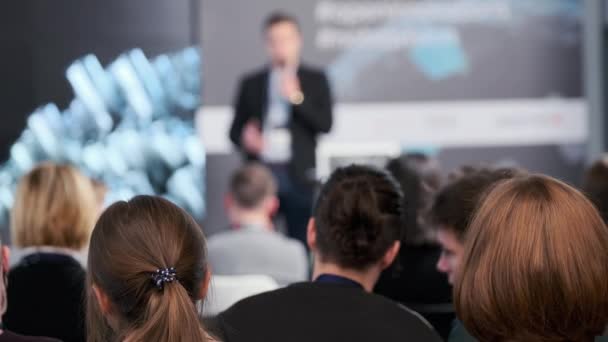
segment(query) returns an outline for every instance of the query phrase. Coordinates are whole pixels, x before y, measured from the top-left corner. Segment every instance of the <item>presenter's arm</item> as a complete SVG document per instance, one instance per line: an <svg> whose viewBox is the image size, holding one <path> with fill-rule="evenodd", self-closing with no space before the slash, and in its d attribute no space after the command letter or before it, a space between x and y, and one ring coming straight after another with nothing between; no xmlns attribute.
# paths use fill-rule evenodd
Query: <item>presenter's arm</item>
<svg viewBox="0 0 608 342"><path fill-rule="evenodd" d="M293 104L293 115L308 126L310 130L316 133L327 133L331 130L333 122L333 103L330 86L326 76L322 73L314 84L309 85L306 89L302 89L304 97L303 101L299 104Z"/></svg>
<svg viewBox="0 0 608 342"><path fill-rule="evenodd" d="M248 112L246 96L246 80L241 80L234 103L234 116L232 124L230 130L230 138L233 144L240 149L242 148L242 136L243 130L250 118L250 116Z"/></svg>

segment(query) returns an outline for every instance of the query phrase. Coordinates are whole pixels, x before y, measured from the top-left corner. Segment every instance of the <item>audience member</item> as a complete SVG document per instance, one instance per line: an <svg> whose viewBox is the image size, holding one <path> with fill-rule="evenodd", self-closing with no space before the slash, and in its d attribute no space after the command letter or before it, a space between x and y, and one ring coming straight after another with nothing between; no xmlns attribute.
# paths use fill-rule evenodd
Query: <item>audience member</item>
<svg viewBox="0 0 608 342"><path fill-rule="evenodd" d="M590 168L586 170L583 182L582 189L583 191L594 204L603 218L605 222L608 222L608 156L607 156L595 162Z"/></svg>
<svg viewBox="0 0 608 342"><path fill-rule="evenodd" d="M101 181L96 179L92 179L91 182L92 181L93 188L95 192L99 214L101 214L105 208L106 202L106 197L108 192L108 188L106 184Z"/></svg>
<svg viewBox="0 0 608 342"><path fill-rule="evenodd" d="M402 232L402 195L395 181L386 172L363 166L349 166L335 171L322 189L312 218L309 223L307 239L315 260L314 265L313 282L302 283L245 299L218 316L214 322L217 330L226 342L251 341L280 342L339 341L440 341L439 337L427 323L415 313L385 298L370 293L382 271L392 263L398 254Z"/></svg>
<svg viewBox="0 0 608 342"><path fill-rule="evenodd" d="M7 308L7 295L6 291L7 281L7 273L9 268L10 251L7 246L3 246L0 241L0 317L0 325L2 321L1 319ZM0 342L54 342L59 340L42 337L32 337L19 335L7 330L0 329Z"/></svg>
<svg viewBox="0 0 608 342"><path fill-rule="evenodd" d="M89 250L87 286L88 294L87 324L88 342L125 341L144 341L203 342L211 340L200 324L196 303L206 297L210 276L206 256L205 239L199 226L186 212L166 200L157 197L139 196L127 202L119 202L112 205L102 214L94 229Z"/></svg>
<svg viewBox="0 0 608 342"><path fill-rule="evenodd" d="M308 262L306 250L302 244L297 240L286 237L276 231L272 220L279 207L279 201L277 197L277 186L271 173L263 164L252 163L243 167L234 174L230 182L230 192L227 197L226 202L227 211L233 230L211 236L208 243L210 264L215 275L268 275L282 285L305 280L308 275Z"/></svg>
<svg viewBox="0 0 608 342"><path fill-rule="evenodd" d="M55 337L67 342L84 341L84 319L83 297L85 278L85 270L73 256L88 244L91 231L98 213L96 200L91 181L71 166L46 163L35 168L22 178L17 188L14 205L11 214L11 230L13 244L19 248L24 248L28 252L9 273L8 303L10 303L3 322L7 328L20 334Z"/></svg>
<svg viewBox="0 0 608 342"><path fill-rule="evenodd" d="M421 154L409 154L392 160L388 163L386 168L398 182L404 195L403 202L405 235L401 242L402 247L396 263L383 272L375 288L375 292L401 303L419 312L435 327L442 337L448 338L454 316L451 296L452 288L445 280L444 275L437 270L435 266L441 251L435 240L434 231L426 220L428 211L434 194L441 186L441 178L438 161Z"/></svg>
<svg viewBox="0 0 608 342"><path fill-rule="evenodd" d="M494 184L501 180L511 178L519 172L512 169L476 169L469 167L464 167L458 177L453 177L450 183L438 193L430 211L430 217L437 230L437 239L442 249L441 255L437 263L437 269L447 275L449 284L453 284L461 262L464 250L465 235L472 216L484 192Z"/></svg>
<svg viewBox="0 0 608 342"><path fill-rule="evenodd" d="M494 187L478 209L469 227L461 270L455 285L455 304L458 315L469 332L480 341L590 341L602 333L608 321L608 283L605 278L608 273L608 230L595 208L580 192L565 184L549 177L532 175L503 181Z"/></svg>

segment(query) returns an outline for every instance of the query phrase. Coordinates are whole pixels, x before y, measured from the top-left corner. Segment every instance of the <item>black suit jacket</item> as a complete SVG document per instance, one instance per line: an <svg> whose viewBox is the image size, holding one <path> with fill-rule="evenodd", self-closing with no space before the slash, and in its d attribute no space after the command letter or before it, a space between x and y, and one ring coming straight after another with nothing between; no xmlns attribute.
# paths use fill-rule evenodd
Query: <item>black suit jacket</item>
<svg viewBox="0 0 608 342"><path fill-rule="evenodd" d="M304 97L303 104L291 106L291 117L289 128L292 138L292 160L289 166L291 175L298 181L307 182L311 180L311 173L316 165L316 154L317 136L321 133L328 133L331 129L333 120L332 109L332 98L329 83L323 72L306 66L301 66L298 70L298 76ZM234 106L235 114L230 133L231 140L237 147L241 148L241 138L244 126L252 119L258 120L263 128L268 105L268 88L270 69L264 68L246 76L241 80ZM248 159L257 159L259 156L245 154Z"/></svg>
<svg viewBox="0 0 608 342"><path fill-rule="evenodd" d="M339 342L343 341L356 342L441 342L440 338L431 327L416 314L383 297L368 293L361 289L333 283L308 283L295 284L285 288L244 299L217 317L207 322L210 329L224 342Z"/></svg>
<svg viewBox="0 0 608 342"><path fill-rule="evenodd" d="M452 305L452 288L449 284L445 275L440 272L435 268L441 252L439 247L433 245L413 246L402 245L398 258L399 261L382 273L376 285L374 292L414 309L427 319L446 340L452 328L452 323L455 317Z"/></svg>

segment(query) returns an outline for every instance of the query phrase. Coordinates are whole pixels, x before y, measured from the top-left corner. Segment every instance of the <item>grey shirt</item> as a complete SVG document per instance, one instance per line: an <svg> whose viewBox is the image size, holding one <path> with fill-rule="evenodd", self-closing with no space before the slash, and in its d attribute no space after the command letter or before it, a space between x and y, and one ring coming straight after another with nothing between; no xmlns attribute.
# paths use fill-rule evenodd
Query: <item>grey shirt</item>
<svg viewBox="0 0 608 342"><path fill-rule="evenodd" d="M220 233L211 236L208 241L208 254L213 273L219 275L267 275L273 278L281 285L285 285L306 280L308 276L308 260L305 248L299 241L287 237L275 231L254 226L246 226L238 230L233 230Z"/></svg>

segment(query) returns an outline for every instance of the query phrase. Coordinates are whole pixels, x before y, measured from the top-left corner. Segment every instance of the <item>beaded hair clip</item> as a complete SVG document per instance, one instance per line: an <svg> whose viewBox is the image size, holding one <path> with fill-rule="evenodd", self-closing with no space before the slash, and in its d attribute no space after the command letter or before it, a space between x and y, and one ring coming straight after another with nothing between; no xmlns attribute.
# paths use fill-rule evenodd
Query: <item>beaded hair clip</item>
<svg viewBox="0 0 608 342"><path fill-rule="evenodd" d="M152 272L151 278L154 284L159 290L163 290L165 284L173 282L177 280L176 275L176 270L173 266L169 268L157 269L153 274Z"/></svg>

